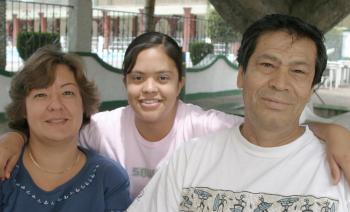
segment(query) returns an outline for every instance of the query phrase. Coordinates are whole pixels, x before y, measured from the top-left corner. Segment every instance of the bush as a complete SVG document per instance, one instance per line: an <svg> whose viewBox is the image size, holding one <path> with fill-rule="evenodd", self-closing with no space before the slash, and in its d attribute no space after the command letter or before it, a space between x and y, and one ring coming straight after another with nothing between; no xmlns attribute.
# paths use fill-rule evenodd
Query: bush
<svg viewBox="0 0 350 212"><path fill-rule="evenodd" d="M208 43L202 42L191 42L189 46L190 57L192 61L192 64L195 65L197 64L204 58L209 54L212 54L214 50L214 49L213 45Z"/></svg>
<svg viewBox="0 0 350 212"><path fill-rule="evenodd" d="M53 33L32 32L20 32L17 37L17 49L20 57L24 60L25 60L31 56L37 49L50 44L55 46L60 49L61 49L60 39L59 34Z"/></svg>

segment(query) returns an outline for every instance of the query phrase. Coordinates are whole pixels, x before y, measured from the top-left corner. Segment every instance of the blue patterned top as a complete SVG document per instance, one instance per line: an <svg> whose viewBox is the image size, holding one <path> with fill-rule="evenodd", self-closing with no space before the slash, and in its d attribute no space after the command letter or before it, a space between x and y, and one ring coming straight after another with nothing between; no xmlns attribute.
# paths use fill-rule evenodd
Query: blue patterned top
<svg viewBox="0 0 350 212"><path fill-rule="evenodd" d="M97 212L101 211L116 212L125 211L131 202L129 191L129 179L127 173L120 165L113 161L107 159L87 149L80 148L85 154L87 158L86 163L79 173L69 181L53 190L48 192L41 189L35 184L23 164L23 153L14 170L10 179L5 181L0 182L0 212L20 212L27 211L44 212L55 211L74 212L79 211L90 212Z"/></svg>

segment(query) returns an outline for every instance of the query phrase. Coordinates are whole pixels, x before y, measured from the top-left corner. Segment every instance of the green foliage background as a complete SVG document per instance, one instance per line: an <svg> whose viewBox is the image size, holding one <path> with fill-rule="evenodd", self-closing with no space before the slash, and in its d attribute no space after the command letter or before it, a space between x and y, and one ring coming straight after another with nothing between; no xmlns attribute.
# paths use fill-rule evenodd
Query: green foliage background
<svg viewBox="0 0 350 212"><path fill-rule="evenodd" d="M211 44L203 42L191 42L189 45L189 51L193 66L194 65L198 64L203 58L209 54L212 54L214 50L214 46Z"/></svg>
<svg viewBox="0 0 350 212"><path fill-rule="evenodd" d="M60 49L61 49L60 39L59 34L53 33L32 32L21 32L18 34L17 41L17 47L19 55L23 60L27 60L38 48L48 45L53 45Z"/></svg>

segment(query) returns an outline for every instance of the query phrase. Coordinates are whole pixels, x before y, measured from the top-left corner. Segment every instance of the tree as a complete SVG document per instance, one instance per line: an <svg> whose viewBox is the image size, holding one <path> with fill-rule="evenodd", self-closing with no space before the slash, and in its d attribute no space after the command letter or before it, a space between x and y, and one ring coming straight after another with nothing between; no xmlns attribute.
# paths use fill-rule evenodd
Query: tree
<svg viewBox="0 0 350 212"><path fill-rule="evenodd" d="M155 31L154 13L155 4L155 0L146 0L145 9L144 7L145 13L145 32L148 32Z"/></svg>
<svg viewBox="0 0 350 212"><path fill-rule="evenodd" d="M1 69L5 70L6 64L6 1L0 1L0 69Z"/></svg>
<svg viewBox="0 0 350 212"><path fill-rule="evenodd" d="M212 41L215 42L224 43L225 45L225 54L229 53L228 52L228 44L234 42L239 41L241 36L241 34L240 33L233 30L221 17L215 10L213 10L209 12L208 23L208 33Z"/></svg>

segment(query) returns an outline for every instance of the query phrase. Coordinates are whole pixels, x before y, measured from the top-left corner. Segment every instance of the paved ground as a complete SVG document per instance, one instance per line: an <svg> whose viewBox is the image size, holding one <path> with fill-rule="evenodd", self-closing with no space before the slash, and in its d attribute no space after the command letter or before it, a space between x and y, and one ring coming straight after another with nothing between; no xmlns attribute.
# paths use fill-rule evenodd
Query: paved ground
<svg viewBox="0 0 350 212"><path fill-rule="evenodd" d="M313 95L312 100L314 103L318 103L319 104L324 103L330 105L345 107L346 107L350 109L350 86L347 87L334 89L331 90L327 89L319 89L317 92L317 93L321 98L322 99L319 98L315 95Z"/></svg>
<svg viewBox="0 0 350 212"><path fill-rule="evenodd" d="M241 95L235 95L231 96L223 96L199 99L197 100L186 100L186 102L187 102L198 105L205 109L215 109L223 111L227 113L241 115L243 115L243 100Z"/></svg>

